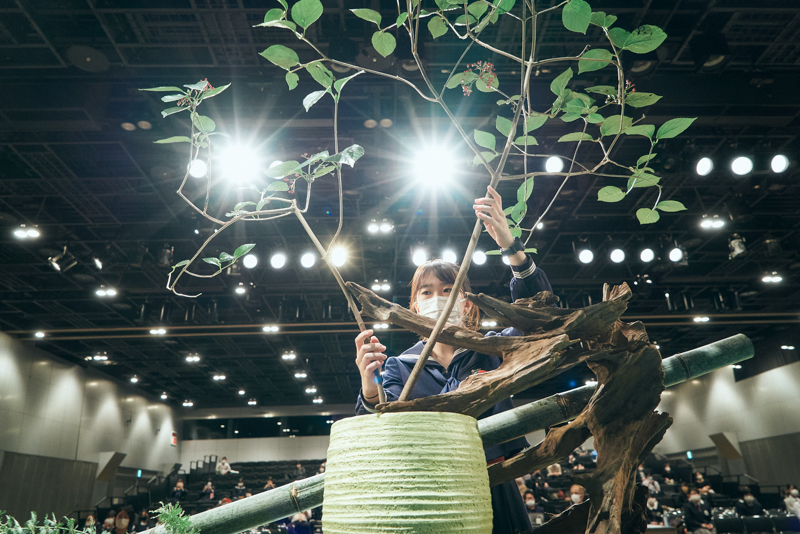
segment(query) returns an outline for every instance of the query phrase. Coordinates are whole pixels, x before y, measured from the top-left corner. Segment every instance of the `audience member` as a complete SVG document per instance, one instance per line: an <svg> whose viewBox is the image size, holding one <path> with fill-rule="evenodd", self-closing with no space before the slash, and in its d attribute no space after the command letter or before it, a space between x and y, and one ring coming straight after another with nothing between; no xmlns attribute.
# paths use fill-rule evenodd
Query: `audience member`
<svg viewBox="0 0 800 534"><path fill-rule="evenodd" d="M115 525L114 534L126 534L129 532L130 522L130 515L127 510L123 508L116 516L115 521Z"/></svg>
<svg viewBox="0 0 800 534"><path fill-rule="evenodd" d="M229 473L235 474L239 474L239 472L232 469L228 462L226 457L222 457L218 462L216 466L216 473L221 475L225 475Z"/></svg>
<svg viewBox="0 0 800 534"><path fill-rule="evenodd" d="M274 478L270 476L264 487L264 491L265 490L275 489L276 486L275 485L273 479Z"/></svg>
<svg viewBox="0 0 800 534"><path fill-rule="evenodd" d="M296 468L294 472L294 476L295 480L301 479L305 478L305 469L299 461L296 465Z"/></svg>
<svg viewBox="0 0 800 534"><path fill-rule="evenodd" d="M233 488L231 496L232 500L235 501L244 498L246 492L246 488L242 478L241 477L238 481L237 485Z"/></svg>
<svg viewBox="0 0 800 534"><path fill-rule="evenodd" d="M710 492L711 494L715 493L713 489L712 489L709 484L704 486L700 487L698 491L703 499L706 500L707 497Z"/></svg>
<svg viewBox="0 0 800 534"><path fill-rule="evenodd" d="M218 507L228 504L229 504L232 502L230 498L226 497L223 497L215 506L215 508Z"/></svg>
<svg viewBox="0 0 800 534"><path fill-rule="evenodd" d="M648 524L653 525L664 525L663 516L663 508L655 496L651 495L648 498L646 506L646 512Z"/></svg>
<svg viewBox="0 0 800 534"><path fill-rule="evenodd" d="M570 488L570 494L567 500L569 500L574 504L578 504L586 500L585 492L585 488L577 484L573 484Z"/></svg>
<svg viewBox="0 0 800 534"><path fill-rule="evenodd" d="M215 496L215 490L213 484L211 480L209 480L202 490L200 494L200 500L213 500Z"/></svg>
<svg viewBox="0 0 800 534"><path fill-rule="evenodd" d="M715 528L712 522L711 515L708 505L702 499L697 489L692 488L689 492L689 500L683 506L684 523L688 531L694 534L716 534Z"/></svg>
<svg viewBox="0 0 800 534"><path fill-rule="evenodd" d="M134 528L134 532L144 532L150 528L149 521L149 515L147 510L143 510L139 516L139 520L135 523Z"/></svg>
<svg viewBox="0 0 800 534"><path fill-rule="evenodd" d="M536 499L534 493L528 490L523 496L523 499L525 503L531 525L535 526L543 524L545 520L544 509L536 503Z"/></svg>
<svg viewBox="0 0 800 534"><path fill-rule="evenodd" d="M707 484L702 473L697 472L695 475L696 483L697 488L707 485Z"/></svg>
<svg viewBox="0 0 800 534"><path fill-rule="evenodd" d="M642 483L646 487L649 489L650 495L659 495L661 492L660 484L655 480L653 479L652 475L648 474Z"/></svg>
<svg viewBox="0 0 800 534"><path fill-rule="evenodd" d="M764 515L764 510L761 504L756 500L751 491L745 490L743 493L743 498L738 501L735 506L736 512L739 516L757 516Z"/></svg>
<svg viewBox="0 0 800 534"><path fill-rule="evenodd" d="M792 514L800 518L800 492L798 492L798 489L792 486L787 486L787 494L784 500L785 505L788 513Z"/></svg>
<svg viewBox="0 0 800 534"><path fill-rule="evenodd" d="M173 502L179 502L186 498L187 492L184 487L184 483L182 479L178 479L177 483L172 492L171 498Z"/></svg>
<svg viewBox="0 0 800 534"><path fill-rule="evenodd" d="M323 474L325 471L325 465L323 464L319 466L318 474Z"/></svg>
<svg viewBox="0 0 800 534"><path fill-rule="evenodd" d="M561 465L556 463L556 464L549 465L547 468L547 477L558 477L562 476L562 470Z"/></svg>
<svg viewBox="0 0 800 534"><path fill-rule="evenodd" d="M681 506L687 502L688 502L690 489L689 485L686 481L681 483L680 491L678 495L678 500Z"/></svg>

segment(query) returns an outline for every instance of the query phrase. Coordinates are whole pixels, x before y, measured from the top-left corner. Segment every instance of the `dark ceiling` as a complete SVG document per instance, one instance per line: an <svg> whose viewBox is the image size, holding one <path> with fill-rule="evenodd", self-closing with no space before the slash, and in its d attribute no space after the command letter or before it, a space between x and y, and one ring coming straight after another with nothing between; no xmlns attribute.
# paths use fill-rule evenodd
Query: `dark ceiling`
<svg viewBox="0 0 800 534"><path fill-rule="evenodd" d="M307 76L289 93L282 72L257 54L274 43L296 47L304 61L314 58L309 48L277 28L253 28L277 2L249 0L0 0L0 223L0 329L80 365L96 365L122 381L138 376L137 387L156 396L166 391L172 403L192 399L196 408L245 406L251 396L262 406L312 403L304 388L313 383L326 404L352 402L360 386L352 349L355 330L333 277L319 265L303 270L297 259L312 247L296 220L241 224L211 243L217 253L251 241L261 261L255 269L180 286L186 292L203 291L199 299L177 298L165 289L168 270L157 263L164 246L174 247L174 262L189 257L212 231L175 193L187 163L184 151L152 141L187 132L185 118L161 119L159 94L138 92L141 87L188 84L207 77L214 86L232 82L231 88L205 105L219 129L256 148L268 163L332 148L332 105L324 100L305 113L301 97L318 88ZM632 282L645 273L655 283L638 285L627 316L643 320L666 356L743 331L759 343L757 358L767 358L783 344L800 345L798 334L800 190L797 169L800 98L800 7L795 0L594 0L591 7L618 15L620 27L656 24L668 33L655 71L633 79L638 90L665 95L657 104L642 110L655 125L673 117L699 117L688 132L660 147L652 166L663 175L664 197L682 201L689 210L664 216L656 225L639 226L634 211L654 201L655 190L641 189L619 204L601 204L595 198L608 179L577 177L568 182L531 241L540 251L535 257L565 305L577 307L600 299L602 283ZM474 222L470 204L488 181L485 171L462 164L468 154L441 113L403 84L363 74L348 85L340 102L340 143L364 145L367 155L344 174L345 219L342 240L352 252L342 276L363 285L385 279L393 285L389 297L407 304L412 249L422 244L437 255L446 245L463 252ZM307 34L323 51L346 38L362 47L374 29L344 8L369 7L395 19L394 1L324 1L325 12ZM422 147L443 142L459 154L457 184L433 194L415 182L411 164ZM540 16L537 58L560 57L602 42L595 26L584 36L565 30L557 13ZM456 88L446 98L468 129L492 129L497 98L477 92L467 98ZM318 180L307 218L325 242L334 233L338 211L335 179ZM434 42L426 33L423 53L434 82L441 84L466 44L449 34ZM510 274L496 257L470 270L473 290L506 297ZM642 264L637 257L641 245L676 242L688 250L688 266ZM502 89L520 77L515 64L472 47L464 62L494 61ZM534 221L556 192L560 178L538 177L528 211ZM721 34L727 39L728 57L709 72L699 36ZM488 28L482 37L496 48L509 49L520 33L512 18ZM558 122L536 133L541 153L567 153L557 139L576 125ZM519 396L540 397L579 384L591 375L583 368ZM532 93L546 109L552 99L548 84L566 66L552 66L533 78ZM614 159L630 164L646 150L641 140L623 137L614 150ZM247 194L220 183L213 200L220 215ZM410 333L391 329L380 336L394 355L416 341ZM50 268L46 260L67 246L79 263L64 274ZM755 157L756 171L737 178L725 167L739 153ZM598 257L590 266L577 263L571 244L587 239ZM575 86L613 83L611 68L575 77ZM371 218L392 220L393 233L375 238L365 230ZM746 239L747 253L729 260L728 238L736 231ZM768 172L769 157L785 152L793 163L782 175ZM20 224L38 225L42 237L21 241L12 235ZM718 169L703 178L693 172L700 156L713 157ZM610 243L621 243L629 258L618 266L606 260ZM726 219L726 227L708 232L698 225L704 213ZM281 271L269 266L268 255L285 251L290 261ZM772 285L760 281L765 270L779 272L784 281ZM118 290L116 297L101 299L94 294L101 284ZM110 364L84 362L97 351L106 351ZM419 83L418 75L390 65L387 70ZM391 127L366 128L368 120L391 119ZM499 192L513 198L516 184L503 182ZM264 324L280 324L280 333L262 333ZM249 287L246 297L232 292L240 282ZM280 358L285 350L297 351L294 362ZM185 356L197 352L202 361L187 364ZM305 381L293 378L299 367L308 371ZM167 335L149 335L152 327L164 327ZM94 254L105 262L101 272L94 267ZM488 250L492 242L484 234L479 245ZM511 160L509 172L522 168L521 161ZM590 149L578 159L597 161ZM705 324L692 321L698 315L711 317ZM536 2L539 9L558 2Z"/></svg>

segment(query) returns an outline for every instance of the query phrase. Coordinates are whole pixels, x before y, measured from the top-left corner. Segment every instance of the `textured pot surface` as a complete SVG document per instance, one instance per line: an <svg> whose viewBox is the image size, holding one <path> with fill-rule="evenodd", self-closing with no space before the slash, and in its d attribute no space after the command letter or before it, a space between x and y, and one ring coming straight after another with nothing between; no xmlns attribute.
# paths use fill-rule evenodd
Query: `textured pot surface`
<svg viewBox="0 0 800 534"><path fill-rule="evenodd" d="M326 470L323 509L323 529L326 534L455 533L492 533L492 511L488 477L483 447L475 419L461 414L434 412L401 412L349 418L336 422L332 427Z"/></svg>

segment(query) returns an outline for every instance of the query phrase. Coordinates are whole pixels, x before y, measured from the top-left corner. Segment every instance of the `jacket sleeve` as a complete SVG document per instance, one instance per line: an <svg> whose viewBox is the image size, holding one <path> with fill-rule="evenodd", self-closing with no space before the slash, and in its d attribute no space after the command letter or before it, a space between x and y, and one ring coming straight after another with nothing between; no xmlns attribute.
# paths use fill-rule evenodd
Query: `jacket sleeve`
<svg viewBox="0 0 800 534"><path fill-rule="evenodd" d="M397 359L393 357L388 357L384 364L383 381L383 385L388 402L396 401L399 397L405 382L402 380ZM355 415L365 415L369 413L375 413L374 404L371 404L363 399L363 394L360 389L355 408Z"/></svg>
<svg viewBox="0 0 800 534"><path fill-rule="evenodd" d="M553 291L547 276L543 270L537 267L531 258L527 257L526 262L519 266L511 266L513 276L510 283L512 301L522 298L532 297L542 291Z"/></svg>

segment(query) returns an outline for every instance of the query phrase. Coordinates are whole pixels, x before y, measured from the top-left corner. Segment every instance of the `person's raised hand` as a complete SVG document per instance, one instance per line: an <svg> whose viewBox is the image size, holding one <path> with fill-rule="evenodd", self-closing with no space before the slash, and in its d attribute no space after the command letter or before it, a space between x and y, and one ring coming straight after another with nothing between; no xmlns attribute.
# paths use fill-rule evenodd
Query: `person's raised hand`
<svg viewBox="0 0 800 534"><path fill-rule="evenodd" d="M368 329L362 332L355 338L355 342L357 351L356 364L360 372L362 384L362 393L365 399L372 400L378 396L378 389L375 379L375 372L379 371L386 357L383 353L386 349L373 334L373 330Z"/></svg>
<svg viewBox="0 0 800 534"><path fill-rule="evenodd" d="M507 249L513 244L514 239L506 221L506 217L503 212L502 199L495 189L490 186L487 189L489 197L476 199L473 208L477 217L483 222L484 226L489 234L502 249Z"/></svg>

